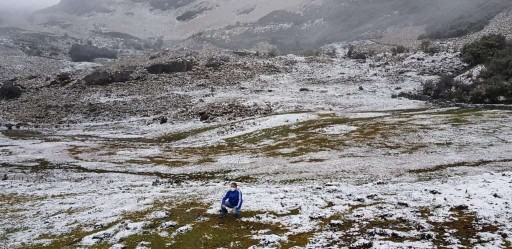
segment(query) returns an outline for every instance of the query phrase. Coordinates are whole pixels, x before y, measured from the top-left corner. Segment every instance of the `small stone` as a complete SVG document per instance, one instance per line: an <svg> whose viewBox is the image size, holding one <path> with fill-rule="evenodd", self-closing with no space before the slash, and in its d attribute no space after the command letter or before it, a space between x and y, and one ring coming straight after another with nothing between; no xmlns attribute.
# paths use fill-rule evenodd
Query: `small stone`
<svg viewBox="0 0 512 249"><path fill-rule="evenodd" d="M437 195L442 193L436 190L430 190L429 192L432 194Z"/></svg>
<svg viewBox="0 0 512 249"><path fill-rule="evenodd" d="M164 124L168 122L168 118L166 117L161 117L160 120L160 124Z"/></svg>
<svg viewBox="0 0 512 249"><path fill-rule="evenodd" d="M400 206L404 207L408 207L411 205L407 204L409 203L401 202L396 203Z"/></svg>
<svg viewBox="0 0 512 249"><path fill-rule="evenodd" d="M458 210L462 211L463 210L467 210L468 208L468 206L463 204L462 205L458 205L452 208L454 210Z"/></svg>

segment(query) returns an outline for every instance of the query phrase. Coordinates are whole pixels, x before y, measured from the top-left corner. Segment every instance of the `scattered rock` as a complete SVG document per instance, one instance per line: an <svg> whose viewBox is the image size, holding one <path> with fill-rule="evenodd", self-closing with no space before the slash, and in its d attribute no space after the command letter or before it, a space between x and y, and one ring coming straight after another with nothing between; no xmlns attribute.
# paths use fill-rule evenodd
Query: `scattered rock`
<svg viewBox="0 0 512 249"><path fill-rule="evenodd" d="M210 218L201 216L202 217L198 217L196 220L196 221L201 222L206 222L210 220Z"/></svg>
<svg viewBox="0 0 512 249"><path fill-rule="evenodd" d="M128 247L122 244L114 244L114 245L109 248L111 249L127 249Z"/></svg>
<svg viewBox="0 0 512 249"><path fill-rule="evenodd" d="M152 182L152 186L157 186L161 184L161 181L158 179L157 179Z"/></svg>
<svg viewBox="0 0 512 249"><path fill-rule="evenodd" d="M229 102L214 103L198 108L200 110L191 110L188 112L194 112L193 115L199 117L200 121L205 122L212 122L219 118L224 118L228 120L233 120L237 118L241 118L250 116L265 115L272 113L272 109L270 105L263 107L257 105L253 106L247 106L235 101Z"/></svg>
<svg viewBox="0 0 512 249"><path fill-rule="evenodd" d="M96 240L101 241L108 238L112 236L113 235L109 232L103 232L105 233L100 233L93 236L92 237L93 240Z"/></svg>
<svg viewBox="0 0 512 249"><path fill-rule="evenodd" d="M220 67L225 63L219 59L213 58L209 58L205 65L205 66L209 68L218 68Z"/></svg>
<svg viewBox="0 0 512 249"><path fill-rule="evenodd" d="M65 72L57 75L56 79L51 82L50 84L51 86L56 85L64 86L72 82L72 78L70 73L66 72Z"/></svg>
<svg viewBox="0 0 512 249"><path fill-rule="evenodd" d="M363 241L358 241L355 243L354 243L347 248L351 249L366 249L373 248L373 242L365 240L361 240Z"/></svg>
<svg viewBox="0 0 512 249"><path fill-rule="evenodd" d="M430 233L422 233L421 235L420 233L420 238L423 240L431 240L435 237Z"/></svg>
<svg viewBox="0 0 512 249"><path fill-rule="evenodd" d="M168 122L168 118L166 117L161 117L160 120L160 124L164 124Z"/></svg>
<svg viewBox="0 0 512 249"><path fill-rule="evenodd" d="M105 71L96 71L89 75L88 75L83 79L87 85L105 85L111 82L109 73Z"/></svg>
<svg viewBox="0 0 512 249"><path fill-rule="evenodd" d="M398 206L406 207L410 207L411 206L407 203L403 202L398 202L398 204L397 202Z"/></svg>
<svg viewBox="0 0 512 249"><path fill-rule="evenodd" d="M248 51L233 51L234 54L239 56L244 57L252 55L256 54L255 53Z"/></svg>
<svg viewBox="0 0 512 249"><path fill-rule="evenodd" d="M112 81L115 82L126 82L130 80L130 76L132 72L133 71L117 71L112 74Z"/></svg>
<svg viewBox="0 0 512 249"><path fill-rule="evenodd" d="M361 86L359 86L359 90L362 91L365 89Z"/></svg>
<svg viewBox="0 0 512 249"><path fill-rule="evenodd" d="M7 100L14 99L20 97L23 92L22 88L12 82L5 82L0 88L0 100Z"/></svg>
<svg viewBox="0 0 512 249"><path fill-rule="evenodd" d="M184 226L183 226L179 228L176 230L176 234L183 234L188 232L192 230L192 225L186 225Z"/></svg>
<svg viewBox="0 0 512 249"><path fill-rule="evenodd" d="M186 60L175 60L177 61L173 61L165 63L159 63L151 65L145 68L149 74L168 74L180 72L184 72L191 71L193 68L194 64L192 61Z"/></svg>
<svg viewBox="0 0 512 249"><path fill-rule="evenodd" d="M113 83L122 82L126 82L130 80L130 76L132 72L133 71L117 71L113 72L103 71L98 70L84 77L83 80L87 85L107 85Z"/></svg>
<svg viewBox="0 0 512 249"><path fill-rule="evenodd" d="M468 206L463 204L462 205L458 205L452 208L452 210L457 210L461 211L464 210L468 210Z"/></svg>
<svg viewBox="0 0 512 249"><path fill-rule="evenodd" d="M442 193L436 190L430 190L429 192L432 194L437 195L441 194Z"/></svg>
<svg viewBox="0 0 512 249"><path fill-rule="evenodd" d="M172 221L169 221L162 223L161 228L163 229L167 229L172 227L176 227L177 226L177 222Z"/></svg>
<svg viewBox="0 0 512 249"><path fill-rule="evenodd" d="M264 229L266 230L261 230L257 232L258 234L263 235L275 235L276 233L270 229Z"/></svg>
<svg viewBox="0 0 512 249"><path fill-rule="evenodd" d="M210 119L210 115L207 115L209 114L205 111L198 113L200 120L201 121L203 122L208 120Z"/></svg>
<svg viewBox="0 0 512 249"><path fill-rule="evenodd" d="M2 177L2 181L4 181L8 180L8 178L7 174L4 174L3 179Z"/></svg>
<svg viewBox="0 0 512 249"><path fill-rule="evenodd" d="M380 218L384 220L388 220L386 219L391 218L395 215L391 213L386 213L384 214L379 215Z"/></svg>
<svg viewBox="0 0 512 249"><path fill-rule="evenodd" d="M344 222L341 220L333 220L329 222L329 227L332 229L338 229L342 227Z"/></svg>
<svg viewBox="0 0 512 249"><path fill-rule="evenodd" d="M166 218L169 214L165 211L155 211L151 213L146 216L146 218L151 219L161 219Z"/></svg>

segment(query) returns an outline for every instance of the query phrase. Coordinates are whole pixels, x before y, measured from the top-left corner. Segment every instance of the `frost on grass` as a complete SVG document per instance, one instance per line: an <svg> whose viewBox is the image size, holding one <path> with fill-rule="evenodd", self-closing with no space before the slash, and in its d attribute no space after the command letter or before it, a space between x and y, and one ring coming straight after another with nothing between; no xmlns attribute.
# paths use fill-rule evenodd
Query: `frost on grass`
<svg viewBox="0 0 512 249"><path fill-rule="evenodd" d="M12 248L257 248L325 248L329 247L426 248L441 247L506 248L511 246L510 204L512 194L510 112L452 108L434 109L420 102L389 98L396 88L412 90L429 77L428 71L451 70L434 61L450 61L457 65L456 58L448 53L432 56L411 54L402 62L370 58L365 63L335 57L331 63L289 56L275 60L293 60L294 70L280 74L266 75L240 83L238 87L206 96L204 91L192 89L189 94L210 103L225 99L242 99L246 103L277 103L274 114L206 124L196 120L162 124L148 124L148 119L136 118L117 123L85 123L61 129L42 129L38 132L2 131L0 135L0 178L7 178L0 182L0 242ZM241 219L235 219L229 215L223 220L218 217L219 201L231 181L239 182L245 198ZM258 90L258 94L246 94Z"/></svg>

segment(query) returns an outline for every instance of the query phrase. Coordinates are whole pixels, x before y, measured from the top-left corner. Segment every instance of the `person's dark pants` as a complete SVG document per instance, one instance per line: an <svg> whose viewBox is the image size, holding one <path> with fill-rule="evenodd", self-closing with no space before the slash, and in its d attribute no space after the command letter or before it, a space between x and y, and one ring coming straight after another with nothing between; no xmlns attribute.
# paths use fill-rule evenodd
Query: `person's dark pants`
<svg viewBox="0 0 512 249"><path fill-rule="evenodd" d="M240 212L240 210L239 208L235 208L235 206L230 203L229 200L226 200L224 204L227 208L229 208L233 209L232 212L232 213L235 217L239 217L238 216ZM223 217L227 215L228 211L225 207L221 206L221 210L220 211L221 217Z"/></svg>

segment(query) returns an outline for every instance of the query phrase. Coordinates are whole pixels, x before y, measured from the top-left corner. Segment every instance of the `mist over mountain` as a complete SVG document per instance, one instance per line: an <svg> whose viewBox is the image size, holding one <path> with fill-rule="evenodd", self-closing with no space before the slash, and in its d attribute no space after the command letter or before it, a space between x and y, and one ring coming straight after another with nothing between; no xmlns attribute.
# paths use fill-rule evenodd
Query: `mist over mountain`
<svg viewBox="0 0 512 249"><path fill-rule="evenodd" d="M361 248L511 248L512 239L512 0L0 0L0 214L0 249L51 248Z"/></svg>
<svg viewBox="0 0 512 249"><path fill-rule="evenodd" d="M503 10L512 6L512 1L496 0L487 1L475 0L460 0L452 1L432 0L428 1L420 0L400 0L378 1L371 0L343 1L327 0L316 6L311 6L299 13L281 10L277 10L259 19L255 24L247 25L240 25L218 32L208 32L198 35L198 39L211 40L216 44L225 47L248 48L260 42L269 42L286 51L296 51L340 41L348 41L360 39L377 39L381 37L391 28L415 27L423 31L419 38L440 39L458 37L480 30L487 25L489 20Z"/></svg>
<svg viewBox="0 0 512 249"><path fill-rule="evenodd" d="M61 0L4 0L0 1L0 13L4 11L15 12L29 12L37 10L51 6L57 4Z"/></svg>
<svg viewBox="0 0 512 249"><path fill-rule="evenodd" d="M87 1L79 0L62 0L57 4L39 11L39 13L50 13L61 12L71 14L82 14L94 12L99 13L107 13L111 11L102 6L102 0L85 0Z"/></svg>
<svg viewBox="0 0 512 249"><path fill-rule="evenodd" d="M24 28L55 33L66 33L81 37L89 37L91 31L121 32L139 37L163 37L168 40L180 40L192 37L197 40L209 42L225 48L251 48L262 42L268 43L286 51L301 50L339 41L348 41L360 39L376 39L383 36L391 29L413 27L419 30L421 38L429 38L440 39L456 37L480 30L496 15L503 10L512 6L512 1L504 0L456 0L452 1L434 0L388 0L384 1L366 0L331 0L313 1L293 0L279 1L231 0L225 1L173 0L63 0L56 5L37 11L31 18L31 22L24 24L11 24Z"/></svg>

